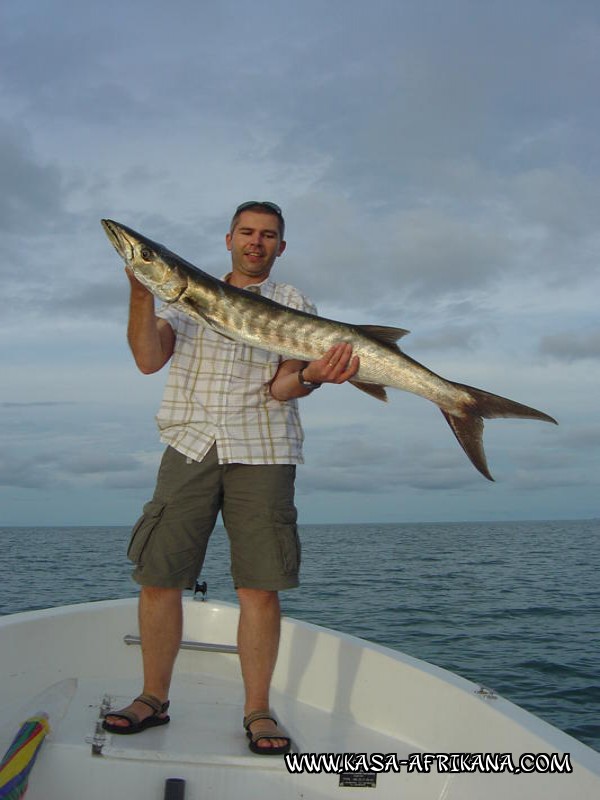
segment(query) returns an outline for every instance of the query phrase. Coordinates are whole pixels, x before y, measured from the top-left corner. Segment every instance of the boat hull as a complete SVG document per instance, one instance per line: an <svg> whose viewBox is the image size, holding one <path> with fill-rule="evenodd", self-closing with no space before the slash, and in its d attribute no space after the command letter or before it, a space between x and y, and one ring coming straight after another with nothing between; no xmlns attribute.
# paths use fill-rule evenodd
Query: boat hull
<svg viewBox="0 0 600 800"><path fill-rule="evenodd" d="M184 641L204 645L179 651L171 693L171 724L133 736L114 736L101 731L101 714L126 703L140 691L141 655L137 643L137 601L126 599L29 612L0 618L0 732L4 733L20 704L24 710L31 698L56 682L77 678L77 686L44 745L31 776L27 800L100 800L112 795L162 799L166 779L181 778L186 782L186 798L322 798L367 796L379 800L473 799L590 798L600 797L600 754L504 699L456 675L387 648L303 622L283 618L279 658L273 680L272 709L291 736L296 755L339 755L333 771L291 773L284 759L251 755L241 725L243 691L235 643L239 609L229 603L184 601ZM467 754L509 755L512 765L519 765L523 754L553 754L573 771L559 774L464 771L468 763L458 757ZM444 764L424 758L428 753L457 756ZM373 753L388 757L383 770L373 769Z"/></svg>

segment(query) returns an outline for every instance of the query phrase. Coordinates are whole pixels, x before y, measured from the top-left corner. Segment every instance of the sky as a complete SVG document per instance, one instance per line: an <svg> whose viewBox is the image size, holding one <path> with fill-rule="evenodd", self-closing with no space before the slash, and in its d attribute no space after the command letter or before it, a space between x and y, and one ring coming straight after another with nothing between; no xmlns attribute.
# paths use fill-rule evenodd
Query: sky
<svg viewBox="0 0 600 800"><path fill-rule="evenodd" d="M0 525L130 525L152 493L162 449L154 422L166 375L137 373L126 343L128 285L120 262L99 222L105 216L131 226L218 277L229 270L224 238L233 208L246 199L269 199L284 207L288 246L272 276L296 286L314 301L322 315L347 321L409 328L402 350L441 375L535 406L558 419L559 427L531 420L487 421L484 438L493 484L471 466L435 405L394 389L385 405L348 386L325 387L302 402L306 463L298 469L297 502L302 523L450 521L589 518L599 516L600 426L599 212L600 206L600 7L595 0L372 0L254 0L125 0L90 3L71 0L4 0L0 8L0 338Z"/></svg>

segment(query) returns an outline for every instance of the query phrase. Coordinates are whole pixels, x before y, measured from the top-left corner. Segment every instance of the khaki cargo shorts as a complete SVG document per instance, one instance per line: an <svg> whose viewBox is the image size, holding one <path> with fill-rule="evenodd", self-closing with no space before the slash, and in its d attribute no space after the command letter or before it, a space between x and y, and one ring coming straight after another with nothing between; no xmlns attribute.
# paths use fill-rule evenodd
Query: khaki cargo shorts
<svg viewBox="0 0 600 800"><path fill-rule="evenodd" d="M299 586L300 546L296 524L297 514L294 502L295 465L273 465L219 464L214 445L202 462L191 461L170 446L166 449L161 462L154 496L144 507L142 516L134 526L127 556L136 564L133 574L134 580L143 585L167 588L193 589L203 564L209 539L220 511L230 540L231 554L231 571L235 588L252 588L277 591Z"/></svg>

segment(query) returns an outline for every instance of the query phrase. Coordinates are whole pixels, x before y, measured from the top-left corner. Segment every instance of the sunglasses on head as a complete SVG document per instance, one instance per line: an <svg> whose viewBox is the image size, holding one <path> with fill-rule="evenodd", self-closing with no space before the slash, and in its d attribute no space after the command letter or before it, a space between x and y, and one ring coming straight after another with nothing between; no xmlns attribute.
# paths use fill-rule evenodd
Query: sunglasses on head
<svg viewBox="0 0 600 800"><path fill-rule="evenodd" d="M249 208L256 206L261 206L266 208L272 211L273 213L282 218L283 216L281 208L276 204L269 201L247 201L238 206L235 212L235 215Z"/></svg>

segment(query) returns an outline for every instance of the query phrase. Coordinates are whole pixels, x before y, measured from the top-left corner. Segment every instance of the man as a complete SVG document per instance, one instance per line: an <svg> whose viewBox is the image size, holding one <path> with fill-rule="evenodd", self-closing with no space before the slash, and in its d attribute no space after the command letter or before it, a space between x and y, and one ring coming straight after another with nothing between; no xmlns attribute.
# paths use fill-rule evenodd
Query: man
<svg viewBox="0 0 600 800"><path fill-rule="evenodd" d="M193 588L201 569L209 538L220 510L231 542L231 570L240 605L238 648L245 693L244 723L253 752L270 755L286 752L291 744L269 712L269 691L279 645L280 621L279 591L297 586L300 556L294 501L295 464L302 462L302 433L296 399L308 395L323 383L343 384L357 372L358 360L347 343L332 347L323 357L308 364L233 341L168 306L155 313L153 295L127 270L131 286L128 340L138 368L145 374L156 372L172 360L162 405L157 418L162 440L168 445L162 460L153 499L144 506L144 514L134 528L128 554L135 563L134 579L141 584L139 615L144 677L143 693L126 708L108 715L103 726L113 733L130 734L168 722L168 693L182 632L182 590ZM225 243L231 255L231 271L225 279L232 286L259 293L285 305L313 313L314 306L292 286L272 282L270 274L275 261L285 251L285 224L280 208L273 203L251 201L236 208Z"/></svg>

